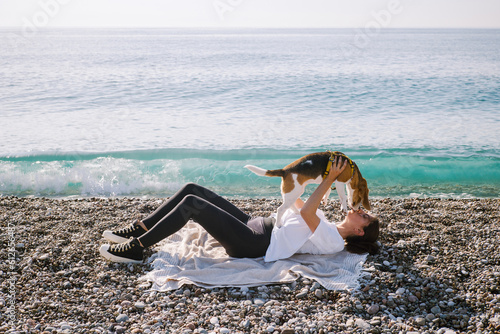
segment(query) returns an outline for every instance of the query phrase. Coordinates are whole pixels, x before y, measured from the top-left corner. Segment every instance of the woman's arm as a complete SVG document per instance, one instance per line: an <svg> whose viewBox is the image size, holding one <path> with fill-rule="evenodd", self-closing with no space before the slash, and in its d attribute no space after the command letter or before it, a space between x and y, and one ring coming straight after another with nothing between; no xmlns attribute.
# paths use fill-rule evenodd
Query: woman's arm
<svg viewBox="0 0 500 334"><path fill-rule="evenodd" d="M345 168L347 164L347 160L344 160L343 166L339 166L342 159L340 157L336 157L332 165L331 169L329 173L303 205L300 212L302 217L312 232L315 231L320 222L320 218L315 214L320 204L323 197L332 184Z"/></svg>

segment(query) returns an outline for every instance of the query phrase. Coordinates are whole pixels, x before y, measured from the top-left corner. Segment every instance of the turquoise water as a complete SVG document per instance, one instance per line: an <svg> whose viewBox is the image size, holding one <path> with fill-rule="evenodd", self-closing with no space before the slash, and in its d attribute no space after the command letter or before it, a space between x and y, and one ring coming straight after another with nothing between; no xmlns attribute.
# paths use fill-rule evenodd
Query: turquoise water
<svg viewBox="0 0 500 334"><path fill-rule="evenodd" d="M16 30L4 29L0 32L0 65L0 194L22 196L169 196L184 182L199 182L227 196L240 197L279 197L279 179L258 177L242 167L250 163L265 168L280 168L305 154L329 149L342 151L356 161L374 197L500 197L500 30L386 30L374 35L363 47L353 44L357 31L348 29L286 30L207 30L183 29L47 30L25 38Z"/></svg>
<svg viewBox="0 0 500 334"><path fill-rule="evenodd" d="M167 149L163 150L115 152L106 154L43 155L0 159L0 185L4 194L48 196L169 196L185 182L196 182L209 187L226 196L235 197L279 197L280 178L258 177L242 167L248 163L271 169L280 168L310 151L263 150L259 149L217 151L213 150ZM500 157L485 157L480 155L436 157L425 151L402 152L398 151L361 151L348 153L355 160L363 175L368 180L371 197L433 197L452 198L497 197L500 189ZM315 188L310 185L307 194Z"/></svg>

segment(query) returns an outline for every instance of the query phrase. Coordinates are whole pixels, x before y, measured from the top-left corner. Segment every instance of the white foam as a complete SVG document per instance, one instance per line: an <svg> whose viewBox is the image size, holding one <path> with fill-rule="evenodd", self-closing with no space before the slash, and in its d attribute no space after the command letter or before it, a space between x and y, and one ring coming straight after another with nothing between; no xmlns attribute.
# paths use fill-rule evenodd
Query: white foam
<svg viewBox="0 0 500 334"><path fill-rule="evenodd" d="M167 167L176 162L165 162L159 173L153 172L144 167L144 162L132 160L111 158L99 158L93 160L72 162L58 161L26 163L0 162L0 194L6 194L52 196L103 196L156 195L171 193L176 190L183 183L182 176L176 173L176 169Z"/></svg>

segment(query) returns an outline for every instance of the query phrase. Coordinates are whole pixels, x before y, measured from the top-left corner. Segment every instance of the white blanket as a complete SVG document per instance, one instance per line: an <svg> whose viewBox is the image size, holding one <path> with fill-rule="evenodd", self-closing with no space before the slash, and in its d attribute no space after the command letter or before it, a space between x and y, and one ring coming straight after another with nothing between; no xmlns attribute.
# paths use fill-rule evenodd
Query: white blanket
<svg viewBox="0 0 500 334"><path fill-rule="evenodd" d="M158 252L149 259L153 269L140 279L151 281L153 290L165 291L178 289L185 284L193 284L204 288L227 287L248 287L291 282L302 276L316 281L328 290L349 290L359 288L358 281L366 255L357 255L343 251L334 255L319 255L297 254L288 259L267 263L263 261L263 257L253 259L245 258L232 258L226 254L224 248L201 227L197 223L189 222L183 229L166 239L158 248Z"/></svg>

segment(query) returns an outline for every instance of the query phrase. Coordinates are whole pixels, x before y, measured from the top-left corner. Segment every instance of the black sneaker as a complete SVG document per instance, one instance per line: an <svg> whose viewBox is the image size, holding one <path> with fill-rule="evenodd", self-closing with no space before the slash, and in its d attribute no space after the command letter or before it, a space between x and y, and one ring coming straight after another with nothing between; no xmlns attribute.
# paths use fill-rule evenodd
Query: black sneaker
<svg viewBox="0 0 500 334"><path fill-rule="evenodd" d="M141 246L137 238L131 238L130 240L124 243L116 244L113 245L105 244L100 247L100 254L106 259L114 262L129 263L142 263L143 257L143 253L144 247Z"/></svg>
<svg viewBox="0 0 500 334"><path fill-rule="evenodd" d="M131 237L137 238L146 232L138 223L137 221L122 229L116 231L106 230L104 231L102 236L109 241L117 243L121 243L128 242Z"/></svg>

